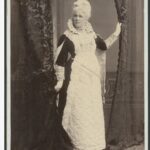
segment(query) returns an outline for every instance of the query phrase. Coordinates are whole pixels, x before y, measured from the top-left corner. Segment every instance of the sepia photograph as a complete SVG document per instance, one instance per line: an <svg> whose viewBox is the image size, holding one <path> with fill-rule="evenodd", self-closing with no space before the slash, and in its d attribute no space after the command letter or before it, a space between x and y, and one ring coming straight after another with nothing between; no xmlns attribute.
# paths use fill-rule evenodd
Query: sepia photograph
<svg viewBox="0 0 150 150"><path fill-rule="evenodd" d="M9 36L9 44L7 51L7 96L7 150L145 150L145 113L146 107L145 90L145 55L146 51L144 31L145 27L144 13L146 0L9 0L10 13L9 11L10 19L7 23L8 29L10 26Z"/></svg>

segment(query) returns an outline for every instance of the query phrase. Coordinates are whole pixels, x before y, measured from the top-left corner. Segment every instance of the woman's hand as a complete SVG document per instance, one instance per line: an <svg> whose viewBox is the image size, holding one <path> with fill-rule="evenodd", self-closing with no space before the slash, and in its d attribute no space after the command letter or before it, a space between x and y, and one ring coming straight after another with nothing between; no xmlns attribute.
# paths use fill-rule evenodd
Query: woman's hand
<svg viewBox="0 0 150 150"><path fill-rule="evenodd" d="M56 92L59 92L62 87L63 83L63 80L59 80L61 81L58 81L54 88L55 88Z"/></svg>
<svg viewBox="0 0 150 150"><path fill-rule="evenodd" d="M115 36L119 36L119 35L121 31L121 23L118 22L116 26L116 28L114 34Z"/></svg>
<svg viewBox="0 0 150 150"><path fill-rule="evenodd" d="M116 28L114 32L105 40L106 46L107 44L107 49L109 49L112 45L118 38L119 35L121 31L121 23L118 22L116 26Z"/></svg>

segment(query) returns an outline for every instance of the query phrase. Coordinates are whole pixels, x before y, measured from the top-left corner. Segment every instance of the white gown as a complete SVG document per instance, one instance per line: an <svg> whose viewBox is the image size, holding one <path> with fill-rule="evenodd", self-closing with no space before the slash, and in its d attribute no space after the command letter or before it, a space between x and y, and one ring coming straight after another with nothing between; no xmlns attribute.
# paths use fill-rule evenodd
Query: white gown
<svg viewBox="0 0 150 150"><path fill-rule="evenodd" d="M86 32L75 34L67 30L64 34L74 43L75 49L75 53L76 55L73 62L71 67L72 71L71 72L71 77L68 88L67 93L67 99L63 115L62 124L64 128L70 137L75 147L75 150L100 150L104 149L106 145L105 140L105 135L104 118L102 98L100 77L101 73L100 67L95 53L96 52L95 33L93 32L88 33Z"/></svg>

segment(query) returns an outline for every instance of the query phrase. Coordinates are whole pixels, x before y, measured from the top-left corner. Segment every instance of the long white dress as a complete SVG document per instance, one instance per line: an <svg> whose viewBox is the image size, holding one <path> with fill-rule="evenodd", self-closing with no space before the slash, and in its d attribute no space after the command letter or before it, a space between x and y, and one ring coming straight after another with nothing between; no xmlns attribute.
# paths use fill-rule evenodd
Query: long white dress
<svg viewBox="0 0 150 150"><path fill-rule="evenodd" d="M68 86L66 103L63 114L62 123L64 128L70 137L75 147L75 150L100 150L104 149L106 144L105 141L105 135L104 118L102 98L101 89L101 84L100 80L101 76L101 69L98 62L96 55L96 50L95 35L94 31L88 32L77 33L67 30L64 34L73 42L75 49L75 53L76 55L73 62L71 66L71 70L70 81Z"/></svg>

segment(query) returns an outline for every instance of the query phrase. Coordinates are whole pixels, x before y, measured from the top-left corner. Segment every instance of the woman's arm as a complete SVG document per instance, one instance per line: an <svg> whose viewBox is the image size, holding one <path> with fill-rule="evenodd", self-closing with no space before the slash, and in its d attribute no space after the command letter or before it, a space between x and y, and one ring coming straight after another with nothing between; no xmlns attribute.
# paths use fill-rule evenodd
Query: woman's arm
<svg viewBox="0 0 150 150"><path fill-rule="evenodd" d="M97 36L95 40L96 44L98 49L105 50L109 49L112 45L118 38L121 31L121 23L118 23L116 27L116 29L114 33L112 34L105 40L98 35Z"/></svg>
<svg viewBox="0 0 150 150"><path fill-rule="evenodd" d="M105 41L107 48L108 49L111 47L118 38L121 31L121 23L119 23L116 25L116 29L115 32L110 35Z"/></svg>
<svg viewBox="0 0 150 150"><path fill-rule="evenodd" d="M65 44L65 39L66 39L65 35L62 35L59 39L57 47L58 47L57 50L58 51L59 51L57 55L59 56L55 56L56 58L54 66L55 70L55 74L57 79L57 84L55 86L55 90L58 92L61 88L63 84L64 78L65 80L64 73L64 68L67 56L67 51L65 47L66 47Z"/></svg>
<svg viewBox="0 0 150 150"><path fill-rule="evenodd" d="M60 51L57 58L56 57L55 66L55 72L57 80L57 83L55 87L55 90L58 92L61 88L65 79L65 67L67 62L68 56L69 51L72 55L73 57L73 53L71 53L71 50L75 49L74 48L74 46L72 42L64 35L62 35L59 40L58 45L58 50L60 47Z"/></svg>

